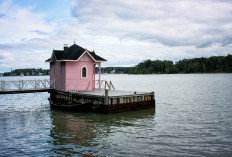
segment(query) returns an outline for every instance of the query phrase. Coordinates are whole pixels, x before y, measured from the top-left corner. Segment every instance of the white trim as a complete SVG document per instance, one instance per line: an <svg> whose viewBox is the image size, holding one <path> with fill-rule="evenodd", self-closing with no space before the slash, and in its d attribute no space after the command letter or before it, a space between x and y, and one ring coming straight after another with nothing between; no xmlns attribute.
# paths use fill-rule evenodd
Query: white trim
<svg viewBox="0 0 232 157"><path fill-rule="evenodd" d="M57 62L70 61L75 62L80 60L56 60ZM106 62L108 61L95 61L95 63Z"/></svg>
<svg viewBox="0 0 232 157"><path fill-rule="evenodd" d="M85 79L88 78L88 69L86 65L83 65L81 69L81 78ZM85 66L86 70L86 77L82 77L82 70Z"/></svg>
<svg viewBox="0 0 232 157"><path fill-rule="evenodd" d="M76 61L79 61L84 55L86 53L90 56L93 61L97 62L89 53L86 49L84 52Z"/></svg>

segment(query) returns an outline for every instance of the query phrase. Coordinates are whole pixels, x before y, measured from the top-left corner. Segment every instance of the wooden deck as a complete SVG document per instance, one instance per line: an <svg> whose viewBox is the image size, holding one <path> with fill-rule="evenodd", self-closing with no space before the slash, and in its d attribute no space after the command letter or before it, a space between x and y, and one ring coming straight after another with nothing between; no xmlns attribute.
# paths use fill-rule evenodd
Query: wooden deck
<svg viewBox="0 0 232 157"><path fill-rule="evenodd" d="M136 95L138 96L141 95L145 95L149 93L144 92L130 91L114 90L109 90L108 95L110 97L116 97L125 96L123 97ZM105 96L105 89L96 89L95 91L85 92L78 92L76 93L86 95L97 96Z"/></svg>

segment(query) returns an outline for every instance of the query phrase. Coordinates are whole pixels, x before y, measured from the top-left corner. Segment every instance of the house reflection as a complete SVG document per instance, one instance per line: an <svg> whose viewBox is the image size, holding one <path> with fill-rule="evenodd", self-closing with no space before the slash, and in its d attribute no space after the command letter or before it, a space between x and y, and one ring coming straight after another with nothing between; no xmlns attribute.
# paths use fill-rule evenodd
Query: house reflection
<svg viewBox="0 0 232 157"><path fill-rule="evenodd" d="M149 108L151 109L137 110L133 111L125 112L110 114L97 114L93 115L93 119L97 120L103 128L103 125L105 129L110 129L112 125L113 126L121 126L128 123L128 125L133 126L135 122L136 122L139 120L148 119L153 118L151 119L155 118L155 114L156 110L153 108Z"/></svg>
<svg viewBox="0 0 232 157"><path fill-rule="evenodd" d="M125 112L114 114L106 114L84 113L64 112L52 110L51 112L52 126L53 126L50 132L50 137L52 138L49 142L53 147L51 151L56 154L69 155L74 154L85 155L91 152L94 154L94 152L99 151L96 147L104 147L104 149L109 149L111 141L108 141L107 137L114 136L114 133L118 130L114 127L120 128L124 126L125 130L127 126L138 126L138 122L145 121L148 119L153 119L155 115L155 109L148 109L144 110Z"/></svg>
<svg viewBox="0 0 232 157"><path fill-rule="evenodd" d="M75 116L75 113L69 113L65 112L53 111L52 114L52 124L53 126L51 132L50 130L50 135L53 139L52 143L54 144L52 145L64 145L70 143L83 146L87 146L87 147L91 146L91 140L96 137L95 131L96 129L96 125L83 117L81 117Z"/></svg>

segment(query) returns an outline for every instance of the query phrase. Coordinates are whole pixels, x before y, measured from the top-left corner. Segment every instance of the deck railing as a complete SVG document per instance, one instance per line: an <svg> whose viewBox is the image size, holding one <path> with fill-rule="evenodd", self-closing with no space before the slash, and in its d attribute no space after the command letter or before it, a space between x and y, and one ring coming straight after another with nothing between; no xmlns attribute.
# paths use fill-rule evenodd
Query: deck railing
<svg viewBox="0 0 232 157"><path fill-rule="evenodd" d="M1 80L0 85L0 91L18 91L35 90L39 90L50 89L54 89L55 87L55 80L45 79L41 80L12 80L8 81L4 80Z"/></svg>
<svg viewBox="0 0 232 157"><path fill-rule="evenodd" d="M115 90L113 83L110 81L109 82L105 80L102 80L98 81L100 80L95 80L95 89L99 89L99 86L101 90L101 88L112 90L111 89ZM99 85L100 83L100 86Z"/></svg>

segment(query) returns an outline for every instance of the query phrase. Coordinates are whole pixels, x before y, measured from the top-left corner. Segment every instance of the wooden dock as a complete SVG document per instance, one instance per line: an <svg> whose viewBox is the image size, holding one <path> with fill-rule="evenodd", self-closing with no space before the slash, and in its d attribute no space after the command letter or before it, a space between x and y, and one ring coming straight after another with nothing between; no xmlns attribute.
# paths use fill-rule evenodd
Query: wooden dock
<svg viewBox="0 0 232 157"><path fill-rule="evenodd" d="M55 85L55 80L44 79L42 80L13 80L9 81L1 80L0 85L0 94L14 94L23 93L46 92L50 92L50 97L49 99L51 107L60 108L63 110L67 107L75 107L79 111L84 109L88 111L94 112L109 113L117 112L134 110L155 107L155 92L148 92L128 91L116 90L113 86L111 81L109 85L106 81L101 81L97 82L101 85L95 84L100 87L105 84L104 88L96 88L92 91L70 91L66 92L64 91L56 90Z"/></svg>
<svg viewBox="0 0 232 157"><path fill-rule="evenodd" d="M66 92L54 90L49 91L50 95L50 102L51 106L56 106L56 108L59 108L59 103L60 104L64 107L66 103L68 107L69 104L87 104L91 104L91 108L88 110L92 112L110 113L117 112L134 110L155 107L155 97L154 92L145 92L127 91L117 90L99 89L101 90L97 89L96 90L87 92Z"/></svg>
<svg viewBox="0 0 232 157"><path fill-rule="evenodd" d="M1 80L0 85L0 94L11 94L26 93L43 92L47 92L50 90L55 88L55 80L45 79L41 80Z"/></svg>

